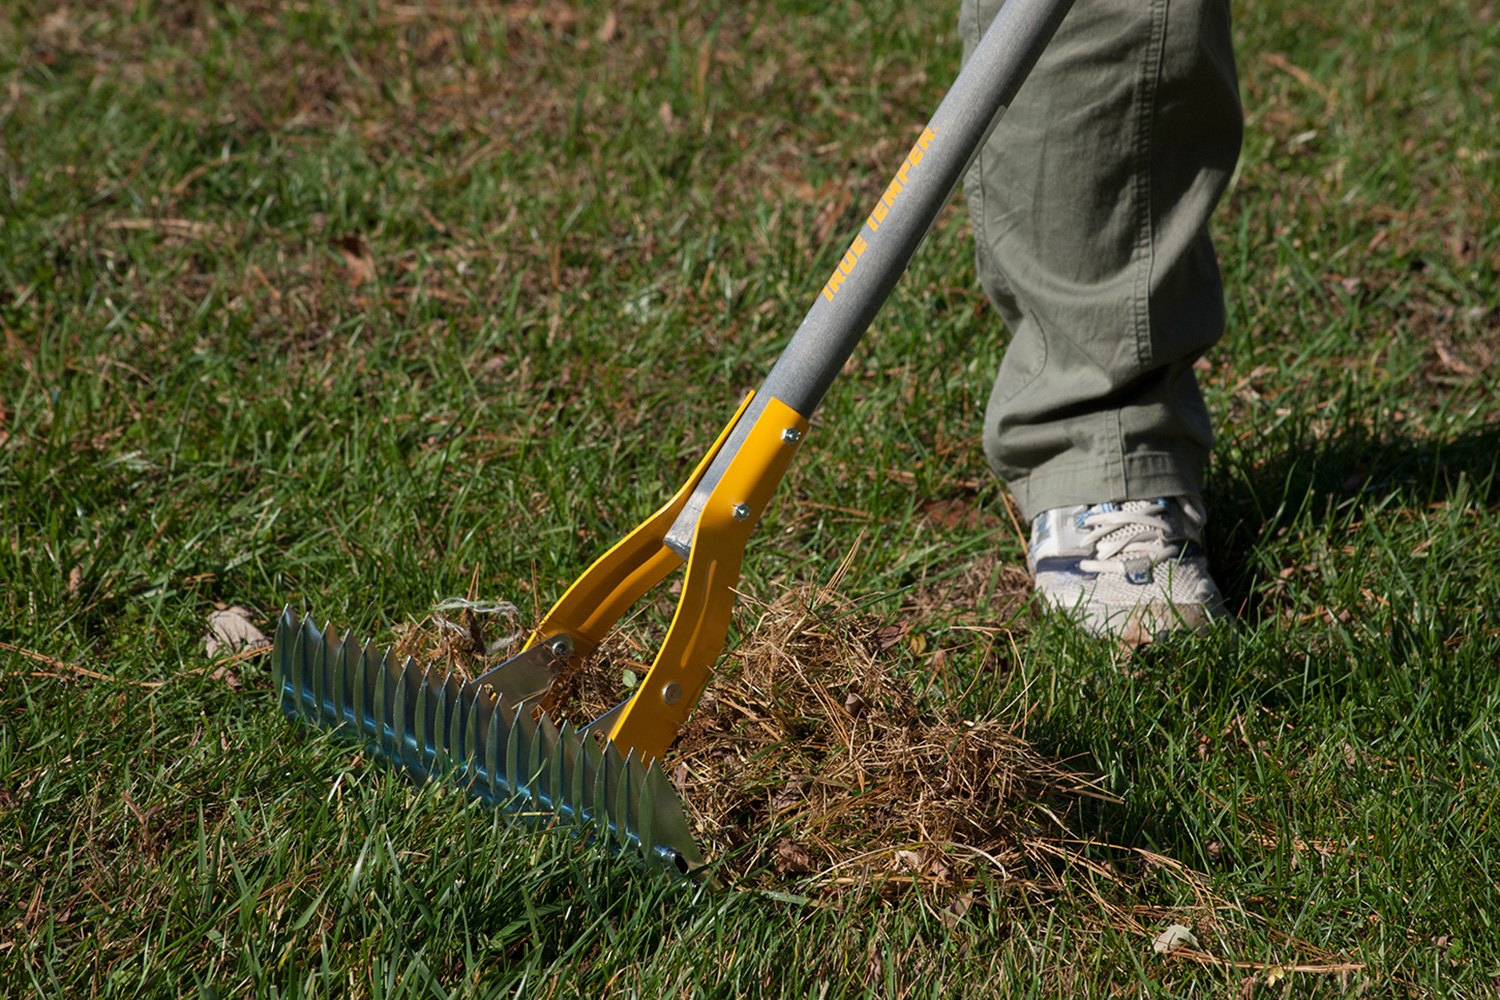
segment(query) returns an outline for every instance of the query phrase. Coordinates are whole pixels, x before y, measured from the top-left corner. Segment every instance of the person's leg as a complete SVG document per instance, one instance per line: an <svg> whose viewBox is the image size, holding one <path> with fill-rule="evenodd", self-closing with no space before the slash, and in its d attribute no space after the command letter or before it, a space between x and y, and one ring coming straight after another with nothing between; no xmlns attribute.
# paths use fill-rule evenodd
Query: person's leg
<svg viewBox="0 0 1500 1000"><path fill-rule="evenodd" d="M1211 445L1210 422L1191 366L1224 330L1223 288L1206 224L1234 169L1243 133L1226 0L1079 0L974 163L964 183L974 227L980 276L1012 334L990 397L984 436L986 454L1033 524L1028 558L1042 599L1092 632L1138 642L1176 628L1201 626L1222 612L1222 602L1199 543L1205 514L1198 498ZM967 55L998 8L1000 0L964 0L961 20Z"/></svg>
<svg viewBox="0 0 1500 1000"><path fill-rule="evenodd" d="M1193 361L1223 333L1222 282L1205 224L1236 163L1243 129L1225 0L1079 0L969 171L965 186L974 227L981 280L1006 321L1012 336L990 398L984 438L986 454L1029 518L1059 506L1199 493L1211 442L1209 420L1192 371ZM999 6L999 0L964 0L960 19L967 55Z"/></svg>

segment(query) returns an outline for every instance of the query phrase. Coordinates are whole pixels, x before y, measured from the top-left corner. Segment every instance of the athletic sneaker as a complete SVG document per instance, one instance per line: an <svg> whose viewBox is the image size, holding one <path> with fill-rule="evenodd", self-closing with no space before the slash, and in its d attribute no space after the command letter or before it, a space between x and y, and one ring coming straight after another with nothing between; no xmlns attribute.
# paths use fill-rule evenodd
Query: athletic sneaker
<svg viewBox="0 0 1500 1000"><path fill-rule="evenodd" d="M1113 637L1130 644L1146 643L1178 629L1201 629L1226 614L1220 592L1209 572L1200 537L1207 516L1199 497L1186 496L1053 508L1034 518L1028 558L1036 589L1048 606L1066 615L1091 635Z"/></svg>

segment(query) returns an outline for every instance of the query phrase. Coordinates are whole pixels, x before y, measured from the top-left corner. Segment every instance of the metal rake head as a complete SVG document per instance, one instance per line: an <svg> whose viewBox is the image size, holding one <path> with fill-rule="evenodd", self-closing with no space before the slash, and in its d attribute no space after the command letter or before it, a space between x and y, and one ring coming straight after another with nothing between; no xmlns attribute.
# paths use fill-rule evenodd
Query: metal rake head
<svg viewBox="0 0 1500 1000"><path fill-rule="evenodd" d="M612 742L564 722L560 727L541 711L515 704L488 684L439 667L424 666L409 657L399 663L391 653L319 630L310 616L298 622L288 608L278 620L273 649L275 684L284 713L309 724L335 729L422 778L448 775L486 802L532 825L570 825L589 840L679 875L690 875L704 864L674 790L657 762L644 764L633 750L623 755Z"/></svg>

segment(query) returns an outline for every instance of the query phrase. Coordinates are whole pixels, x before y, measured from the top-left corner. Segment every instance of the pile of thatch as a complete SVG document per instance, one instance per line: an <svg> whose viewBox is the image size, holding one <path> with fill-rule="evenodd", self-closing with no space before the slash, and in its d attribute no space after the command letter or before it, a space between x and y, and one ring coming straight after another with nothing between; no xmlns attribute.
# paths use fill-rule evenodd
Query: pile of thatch
<svg viewBox="0 0 1500 1000"><path fill-rule="evenodd" d="M949 701L916 694L927 680L913 667L939 653L899 656L900 631L875 619L853 613L825 594L794 594L768 607L710 687L673 754L676 780L704 839L730 855L727 867L748 874L770 870L833 886L881 879L965 881L978 864L1001 876L1016 877L1033 838L1059 835L1059 800L1088 789L1088 784L1033 749L1005 719L966 720ZM904 661L911 677L895 672Z"/></svg>
<svg viewBox="0 0 1500 1000"><path fill-rule="evenodd" d="M980 867L1000 878L1025 878L1035 841L1064 835L1059 817L1076 794L1095 794L1088 782L1032 749L1007 719L966 719L922 674L923 662L946 655L937 650L913 654L903 628L851 611L828 587L788 595L762 611L742 642L718 666L714 679L666 762L700 838L726 875L756 882L796 877L803 887L920 881L946 885L968 882ZM440 606L428 619L403 631L397 652L456 665L475 673L513 653L518 630L513 607L457 602ZM593 662L560 679L556 692L563 715L579 721L597 716L626 694L621 679L644 673L652 650L629 632L611 639Z"/></svg>

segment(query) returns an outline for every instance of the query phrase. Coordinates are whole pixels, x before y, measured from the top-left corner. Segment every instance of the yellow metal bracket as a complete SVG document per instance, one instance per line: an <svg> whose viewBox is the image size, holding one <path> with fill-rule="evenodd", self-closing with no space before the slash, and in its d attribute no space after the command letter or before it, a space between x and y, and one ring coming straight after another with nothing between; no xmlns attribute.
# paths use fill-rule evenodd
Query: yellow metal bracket
<svg viewBox="0 0 1500 1000"><path fill-rule="evenodd" d="M644 763L659 757L675 738L701 694L726 637L745 546L808 429L808 420L774 397L768 400L707 500L695 530L677 610L649 673L625 706L609 715L607 735L624 754L632 748ZM526 648L564 638L569 655L583 657L591 653L628 609L684 560L665 544L666 535L754 397L747 397L690 477L669 502L602 555L571 585L530 636Z"/></svg>
<svg viewBox="0 0 1500 1000"><path fill-rule="evenodd" d="M754 393L748 395L685 483L666 504L593 562L546 614L526 643L525 649L561 634L572 640L572 654L583 658L592 652L626 611L684 560L664 544L665 537L714 458L753 399Z"/></svg>
<svg viewBox="0 0 1500 1000"><path fill-rule="evenodd" d="M808 429L807 419L773 397L766 405L709 498L696 527L677 611L650 671L607 733L619 747L632 747L645 762L657 758L668 748L700 697L726 637L745 546Z"/></svg>

